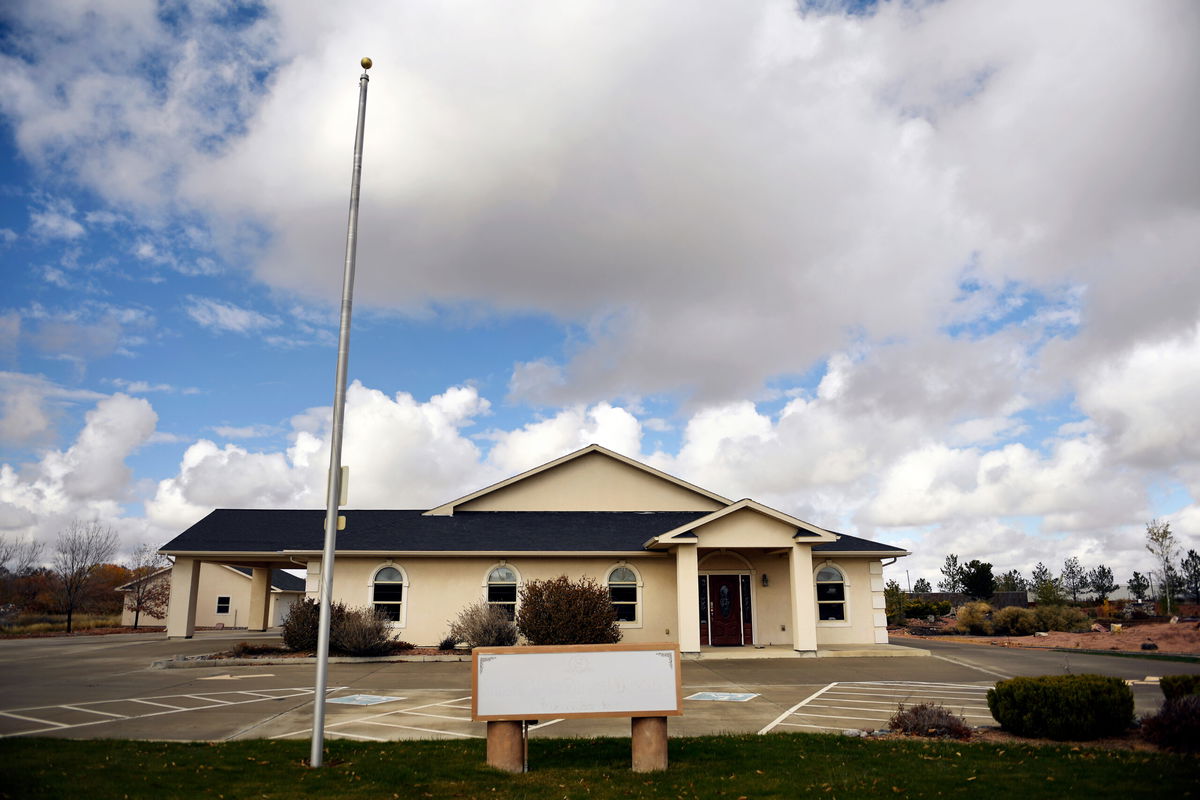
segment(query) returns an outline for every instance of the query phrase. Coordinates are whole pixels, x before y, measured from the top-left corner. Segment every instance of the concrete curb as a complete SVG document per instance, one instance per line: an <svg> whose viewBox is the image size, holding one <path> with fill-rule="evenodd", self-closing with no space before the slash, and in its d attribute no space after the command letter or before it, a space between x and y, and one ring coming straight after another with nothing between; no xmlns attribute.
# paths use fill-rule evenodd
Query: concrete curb
<svg viewBox="0 0 1200 800"><path fill-rule="evenodd" d="M189 656L153 661L150 666L151 669L182 669L216 667L311 665L316 663L316 657L264 658L234 658L214 659L201 656ZM369 657L328 657L328 663L333 664L421 662L461 662L471 660L471 655L424 655Z"/></svg>

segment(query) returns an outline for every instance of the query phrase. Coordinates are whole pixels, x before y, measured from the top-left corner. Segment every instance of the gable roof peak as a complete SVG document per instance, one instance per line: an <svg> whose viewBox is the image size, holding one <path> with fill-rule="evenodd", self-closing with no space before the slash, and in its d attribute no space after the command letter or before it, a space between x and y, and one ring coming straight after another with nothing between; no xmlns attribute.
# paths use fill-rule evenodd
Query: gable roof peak
<svg viewBox="0 0 1200 800"><path fill-rule="evenodd" d="M605 456L705 497L722 505L730 505L732 501L711 491L702 488L629 457L616 452L596 443L592 443L580 449L454 500L427 511L426 515L452 515L456 507L567 463L592 454L597 454Z"/></svg>

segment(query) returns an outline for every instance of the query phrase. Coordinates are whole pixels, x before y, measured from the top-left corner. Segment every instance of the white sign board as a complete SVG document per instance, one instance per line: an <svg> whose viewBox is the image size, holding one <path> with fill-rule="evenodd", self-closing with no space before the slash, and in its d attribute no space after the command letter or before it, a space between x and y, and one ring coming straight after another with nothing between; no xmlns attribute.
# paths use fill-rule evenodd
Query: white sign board
<svg viewBox="0 0 1200 800"><path fill-rule="evenodd" d="M674 644L623 645L603 645L476 648L473 653L472 719L477 721L609 716L646 717L681 714L681 677L678 646Z"/></svg>

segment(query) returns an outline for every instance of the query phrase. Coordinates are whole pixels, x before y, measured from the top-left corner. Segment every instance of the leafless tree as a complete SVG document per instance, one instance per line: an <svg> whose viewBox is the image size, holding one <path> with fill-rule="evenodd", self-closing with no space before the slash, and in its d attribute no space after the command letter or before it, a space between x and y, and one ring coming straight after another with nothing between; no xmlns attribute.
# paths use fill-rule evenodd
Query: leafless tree
<svg viewBox="0 0 1200 800"><path fill-rule="evenodd" d="M1165 604L1165 611L1169 616L1172 611L1172 602L1175 590L1179 587L1173 564L1178 549L1178 545L1168 522L1153 519L1146 526L1147 550L1152 553L1158 563Z"/></svg>
<svg viewBox="0 0 1200 800"><path fill-rule="evenodd" d="M44 548L43 543L32 540L25 540L15 537L0 536L0 568L4 568L14 575L19 575L31 568L40 557Z"/></svg>
<svg viewBox="0 0 1200 800"><path fill-rule="evenodd" d="M71 633L74 612L88 595L97 567L111 560L118 546L118 536L112 528L95 521L87 522L74 520L58 535L52 565L59 602L67 614L67 632Z"/></svg>
<svg viewBox="0 0 1200 800"><path fill-rule="evenodd" d="M136 549L129 560L129 565L134 578L126 592L125 607L134 613L133 628L139 627L141 613L161 619L165 618L170 596L170 573L157 574L170 562L153 547L143 544Z"/></svg>

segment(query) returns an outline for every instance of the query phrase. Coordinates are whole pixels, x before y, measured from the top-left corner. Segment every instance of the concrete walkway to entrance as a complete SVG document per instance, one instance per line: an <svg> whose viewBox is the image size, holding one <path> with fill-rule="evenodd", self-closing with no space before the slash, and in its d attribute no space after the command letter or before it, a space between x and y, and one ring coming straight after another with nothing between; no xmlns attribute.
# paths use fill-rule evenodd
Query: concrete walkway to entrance
<svg viewBox="0 0 1200 800"><path fill-rule="evenodd" d="M739 647L720 647L702 646L699 655L685 654L684 658L690 660L731 660L754 659L805 658L864 658L917 657L930 656L930 651L919 648L893 645L826 645L813 652L804 652L796 651L787 646Z"/></svg>

